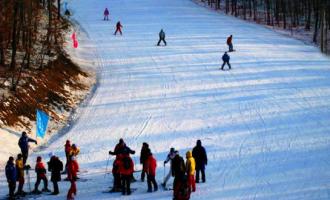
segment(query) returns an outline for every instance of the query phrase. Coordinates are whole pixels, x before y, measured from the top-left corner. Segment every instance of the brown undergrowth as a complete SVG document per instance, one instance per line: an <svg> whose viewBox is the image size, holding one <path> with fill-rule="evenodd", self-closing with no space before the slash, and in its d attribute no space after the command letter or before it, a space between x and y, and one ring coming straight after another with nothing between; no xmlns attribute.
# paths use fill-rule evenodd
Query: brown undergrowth
<svg viewBox="0 0 330 200"><path fill-rule="evenodd" d="M36 109L40 109L46 112L54 120L58 122L66 119L61 114L61 113L70 111L81 99L73 91L89 90L89 87L80 80L89 76L84 72L68 58L65 55L61 54L53 61L49 62L47 67L43 68L43 70L27 72L29 73L26 80L18 87L16 92L11 94L7 98L0 100L0 124L10 127L17 126L25 130L31 131L31 121L36 121Z"/></svg>

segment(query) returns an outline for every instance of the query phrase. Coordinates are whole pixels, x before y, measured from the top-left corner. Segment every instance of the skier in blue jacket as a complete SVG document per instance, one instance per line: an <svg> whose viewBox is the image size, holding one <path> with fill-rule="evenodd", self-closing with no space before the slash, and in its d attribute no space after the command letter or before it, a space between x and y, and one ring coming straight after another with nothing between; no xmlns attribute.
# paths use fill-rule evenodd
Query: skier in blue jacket
<svg viewBox="0 0 330 200"><path fill-rule="evenodd" d="M29 147L28 143L31 142L35 142L33 143L37 144L37 141L28 137L26 132L22 132L22 135L19 140L18 144L21 150L21 152L23 156L23 164L25 165L27 160L29 151Z"/></svg>
<svg viewBox="0 0 330 200"><path fill-rule="evenodd" d="M230 58L230 57L227 53L226 51L222 57L223 63L221 69L222 70L224 70L225 63L226 64L230 67L228 68L231 69L231 66L229 62Z"/></svg>
<svg viewBox="0 0 330 200"><path fill-rule="evenodd" d="M5 169L6 176L8 184L9 192L9 199L15 199L14 193L16 188L17 173L16 170L14 162L14 158L13 157L9 157L9 161L8 159Z"/></svg>

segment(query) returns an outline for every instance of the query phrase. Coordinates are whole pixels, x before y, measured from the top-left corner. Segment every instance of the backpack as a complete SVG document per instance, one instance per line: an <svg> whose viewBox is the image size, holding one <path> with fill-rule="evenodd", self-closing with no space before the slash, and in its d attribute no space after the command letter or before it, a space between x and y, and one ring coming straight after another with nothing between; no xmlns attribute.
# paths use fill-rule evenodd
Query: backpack
<svg viewBox="0 0 330 200"><path fill-rule="evenodd" d="M124 157L123 159L123 163L124 169L129 170L131 167L131 159L128 157Z"/></svg>

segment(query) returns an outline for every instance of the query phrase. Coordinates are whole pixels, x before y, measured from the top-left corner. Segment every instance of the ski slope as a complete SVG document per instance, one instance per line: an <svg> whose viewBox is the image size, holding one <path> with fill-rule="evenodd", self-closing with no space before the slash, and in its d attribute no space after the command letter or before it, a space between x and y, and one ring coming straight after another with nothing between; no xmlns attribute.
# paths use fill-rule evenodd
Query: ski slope
<svg viewBox="0 0 330 200"><path fill-rule="evenodd" d="M51 141L50 145L32 154L28 161L34 166L35 157L39 155L48 160L48 152L53 152L65 161L64 148L65 141L69 139L82 149L78 159L82 171L80 177L89 180L85 182L78 182L78 195L76 199L132 199L137 200L172 199L172 191L159 191L155 193L147 193L147 182L134 182L131 188L138 188L132 195L123 197L119 194L106 194L102 192L112 185L112 174L105 174L106 168L110 173L113 160L112 156L107 169L108 150L113 149L119 138L123 138L128 145L137 152L133 158L136 164L136 169L142 169L139 163L139 153L143 142L148 142L158 162L156 181L160 184L168 167L164 169L163 162L170 147L175 147L185 158L185 152L195 146L196 139L201 139L207 151L209 160L206 171L207 183L197 184L197 191L191 195L193 200L208 199L235 200L270 199L315 200L330 199L330 59L321 54L317 48L293 39L287 38L261 26L249 23L211 11L187 0L70 0L68 6L74 13L73 17L80 25L81 29L77 30L80 47L76 50L68 48L74 60L82 65L87 62L93 62L99 78L98 88L88 104L79 109L79 117L68 133L60 135ZM230 53L232 70L220 71L222 53L227 50L226 39L229 34L234 34L234 46L236 52ZM67 182L60 182L61 195L55 197L46 195L37 199L65 199L69 186ZM162 27L165 31L168 46L157 47L158 33ZM123 26L123 36L113 36L115 24L119 19ZM109 7L111 21L103 21L103 9ZM2 196L8 192L4 176L0 186ZM139 173L134 176L139 179ZM25 190L29 190L26 183Z"/></svg>

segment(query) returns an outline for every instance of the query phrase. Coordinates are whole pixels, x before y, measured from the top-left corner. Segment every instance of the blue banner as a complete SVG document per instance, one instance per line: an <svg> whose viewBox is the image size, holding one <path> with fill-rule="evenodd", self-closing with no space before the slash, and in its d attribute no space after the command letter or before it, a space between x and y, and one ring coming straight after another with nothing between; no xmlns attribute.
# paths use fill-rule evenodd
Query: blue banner
<svg viewBox="0 0 330 200"><path fill-rule="evenodd" d="M36 129L37 127L36 136L39 137L44 138L47 128L49 117L46 113L42 111L37 109L37 110Z"/></svg>

